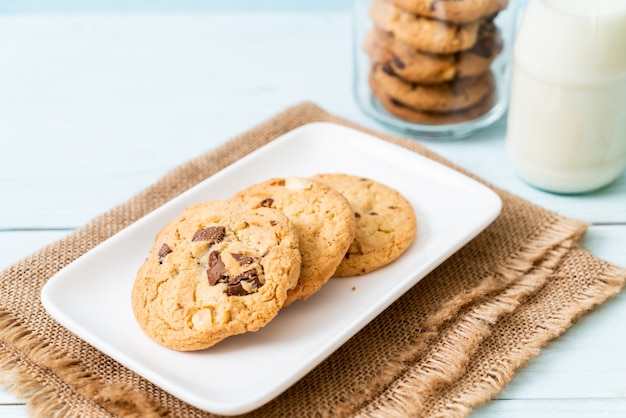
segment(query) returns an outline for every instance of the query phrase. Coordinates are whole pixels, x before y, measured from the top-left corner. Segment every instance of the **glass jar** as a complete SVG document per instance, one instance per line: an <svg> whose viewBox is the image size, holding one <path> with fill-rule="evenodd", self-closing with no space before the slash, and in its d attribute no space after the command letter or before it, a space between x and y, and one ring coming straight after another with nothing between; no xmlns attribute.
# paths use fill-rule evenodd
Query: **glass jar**
<svg viewBox="0 0 626 418"><path fill-rule="evenodd" d="M461 138L492 124L504 114L507 108L509 94L514 37L520 0L487 0L480 2L434 0L354 0L353 6L354 28L354 93L358 104L365 113L382 123L408 134L426 138Z"/></svg>

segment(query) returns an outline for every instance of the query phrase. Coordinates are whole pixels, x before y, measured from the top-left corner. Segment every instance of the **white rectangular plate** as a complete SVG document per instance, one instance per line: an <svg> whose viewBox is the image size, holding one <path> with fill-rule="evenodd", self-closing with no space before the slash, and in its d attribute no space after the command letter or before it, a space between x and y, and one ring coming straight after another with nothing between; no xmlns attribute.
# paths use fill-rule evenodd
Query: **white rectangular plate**
<svg viewBox="0 0 626 418"><path fill-rule="evenodd" d="M314 123L295 129L226 168L136 222L75 261L49 280L42 290L43 305L55 319L79 337L168 392L197 407L215 413L229 415L244 413L262 405L278 395L302 377L356 333L400 296L492 222L500 211L501 201L493 191L466 176L422 156L377 138L336 124ZM419 227L415 242L398 260L379 270L360 277L333 279L307 301L299 301L281 311L269 325L257 332L231 337L208 349L197 352L177 352L157 345L144 334L134 319L130 301L131 289L137 270L144 261L158 231L188 205L205 200L226 199L247 186L273 177L306 176L327 172L338 172L368 177L395 188L414 205Z"/></svg>

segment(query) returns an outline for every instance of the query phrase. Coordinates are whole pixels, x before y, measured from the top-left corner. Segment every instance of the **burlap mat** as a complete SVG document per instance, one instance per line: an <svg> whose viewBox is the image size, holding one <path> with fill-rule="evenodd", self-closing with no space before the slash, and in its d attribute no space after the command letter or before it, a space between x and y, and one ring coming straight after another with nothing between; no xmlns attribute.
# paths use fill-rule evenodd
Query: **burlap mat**
<svg viewBox="0 0 626 418"><path fill-rule="evenodd" d="M249 415L257 417L355 416L368 417L409 416L466 416L472 408L496 395L520 367L539 353L540 348L563 332L579 317L618 292L626 280L625 271L595 258L576 244L587 226L545 210L504 191L496 190L504 202L502 213L492 225L412 289L318 367L275 400ZM48 246L0 274L0 378L17 396L27 398L34 415L85 417L135 416L207 417L211 416L169 395L83 342L51 319L41 305L39 297L42 286L57 271L110 236L193 185L273 139L301 125L316 121L330 121L356 127L327 113L312 104L304 103L289 109L265 123L175 169L129 201L100 216L62 240ZM382 135L378 136L446 164L451 165L413 141Z"/></svg>

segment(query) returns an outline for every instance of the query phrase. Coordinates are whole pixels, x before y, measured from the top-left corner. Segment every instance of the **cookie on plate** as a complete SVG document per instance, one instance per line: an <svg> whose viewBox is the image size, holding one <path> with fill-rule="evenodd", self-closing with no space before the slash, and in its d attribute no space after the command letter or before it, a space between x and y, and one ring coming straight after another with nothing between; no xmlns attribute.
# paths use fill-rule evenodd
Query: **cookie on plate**
<svg viewBox="0 0 626 418"><path fill-rule="evenodd" d="M410 13L442 20L459 23L475 21L495 14L504 9L508 6L508 0L404 0L389 0L397 7Z"/></svg>
<svg viewBox="0 0 626 418"><path fill-rule="evenodd" d="M319 182L309 179L297 177L271 179L251 186L237 193L231 200L247 203L251 208L266 207L278 209L286 215L295 226L298 235L302 262L299 280L295 288L289 291L285 307L297 300L304 300L320 289L332 276L354 239L356 222L353 211L349 203L341 193Z"/></svg>
<svg viewBox="0 0 626 418"><path fill-rule="evenodd" d="M471 48L476 43L481 20L461 24L457 24L412 14L397 7L388 0L373 0L370 9L370 15L375 25L382 30L392 33L396 39L421 51L435 53L452 53Z"/></svg>
<svg viewBox="0 0 626 418"><path fill-rule="evenodd" d="M369 84L373 93L378 99L383 108L392 115L410 122L434 125L462 123L468 121L478 118L484 115L492 109L495 101L495 95L493 90L477 103L467 108L461 110L446 112L430 111L417 109L389 95L385 90L381 88L374 76L370 73L369 80Z"/></svg>
<svg viewBox="0 0 626 418"><path fill-rule="evenodd" d="M497 55L501 52L503 45L497 29L492 22L484 22L481 26L478 40L471 49L451 54L436 54L423 52L398 40L390 33L374 28L366 36L364 47L372 62L386 62L394 73L403 79L413 82L429 84L442 83L461 78L476 76L489 70L490 66Z"/></svg>
<svg viewBox="0 0 626 418"><path fill-rule="evenodd" d="M381 183L367 178L345 174L333 174L317 174L311 178L328 185L343 194L350 203L354 211L356 219L356 230L355 237L334 275L340 277L360 275L373 271L386 265L397 259L411 244L414 240L417 232L417 221L413 207L399 192Z"/></svg>
<svg viewBox="0 0 626 418"><path fill-rule="evenodd" d="M300 268L300 256L295 228L288 218L278 211L262 207L253 209L236 202L208 201L191 206L162 229L157 236L147 259L138 271L132 290L132 306L137 321L146 334L163 346L182 351L205 349L229 336L259 329L268 323L279 311L287 297L287 292L297 284Z"/></svg>

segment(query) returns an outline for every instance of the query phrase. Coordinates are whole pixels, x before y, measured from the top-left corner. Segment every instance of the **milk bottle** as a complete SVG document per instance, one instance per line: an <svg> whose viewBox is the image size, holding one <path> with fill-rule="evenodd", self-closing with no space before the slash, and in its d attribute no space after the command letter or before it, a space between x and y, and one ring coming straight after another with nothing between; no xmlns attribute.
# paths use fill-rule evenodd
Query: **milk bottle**
<svg viewBox="0 0 626 418"><path fill-rule="evenodd" d="M626 0L530 0L519 29L514 52L514 65L506 144L508 156L514 168L522 178L538 188L561 193L580 193L596 189L611 182L620 175L626 165Z"/></svg>

